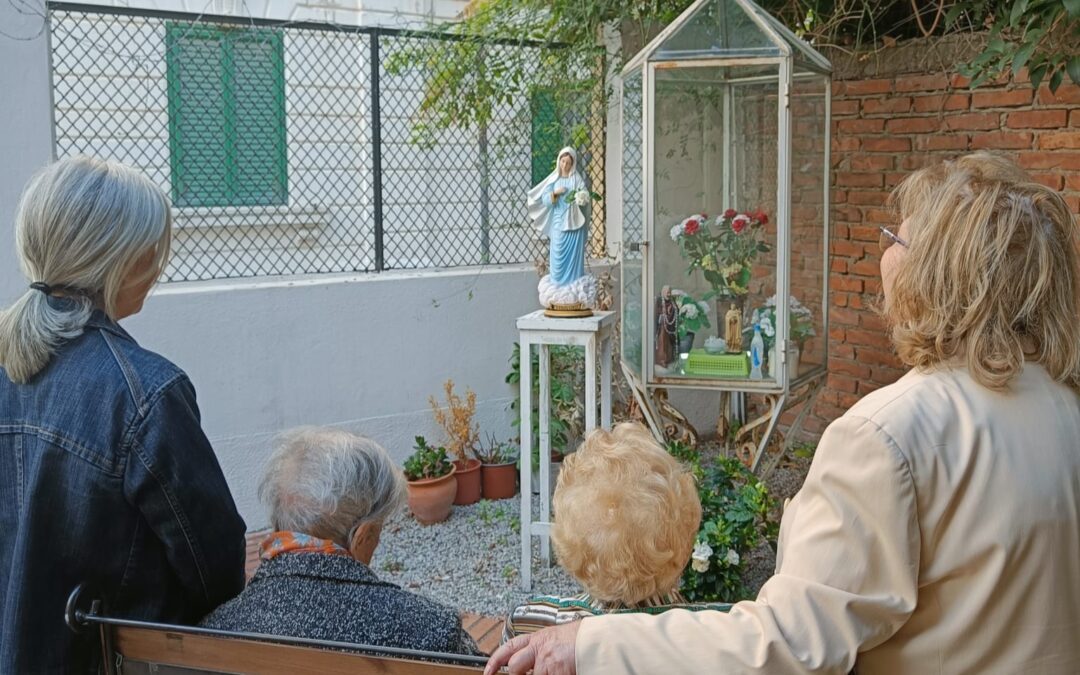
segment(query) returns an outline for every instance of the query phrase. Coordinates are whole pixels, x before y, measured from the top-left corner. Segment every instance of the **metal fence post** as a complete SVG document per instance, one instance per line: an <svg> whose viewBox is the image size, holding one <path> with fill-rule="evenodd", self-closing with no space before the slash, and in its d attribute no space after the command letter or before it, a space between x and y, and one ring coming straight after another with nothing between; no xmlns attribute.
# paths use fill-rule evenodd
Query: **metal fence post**
<svg viewBox="0 0 1080 675"><path fill-rule="evenodd" d="M380 55L379 32L372 32L370 36L371 86L372 165L375 271L383 271L385 267L384 254L383 207L382 180L380 88Z"/></svg>

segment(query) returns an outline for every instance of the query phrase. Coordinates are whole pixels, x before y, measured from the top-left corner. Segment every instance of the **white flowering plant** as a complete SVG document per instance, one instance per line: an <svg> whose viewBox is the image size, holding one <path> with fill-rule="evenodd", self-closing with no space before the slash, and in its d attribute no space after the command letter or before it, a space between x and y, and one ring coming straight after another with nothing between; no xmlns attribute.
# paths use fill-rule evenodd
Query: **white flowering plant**
<svg viewBox="0 0 1080 675"><path fill-rule="evenodd" d="M675 442L667 446L672 455L689 465L697 480L702 509L702 520L690 561L682 575L680 591L691 602L733 602L751 597L743 579L748 554L766 541L774 545L778 531L778 524L769 519L769 514L775 505L763 484L738 459L721 457L704 465L694 448Z"/></svg>
<svg viewBox="0 0 1080 675"><path fill-rule="evenodd" d="M709 304L703 300L697 300L681 289L673 289L672 294L678 307L677 333L679 340L685 337L690 333L695 333L704 328L710 328L711 324L709 320Z"/></svg>
<svg viewBox="0 0 1080 675"><path fill-rule="evenodd" d="M760 325L766 350L770 349L775 343L776 329L776 312L777 296L773 295L765 301L764 305L753 310L749 321L743 328L746 341L752 338L753 329L754 325ZM788 323L791 339L801 347L807 339L816 336L816 331L814 327L814 319L812 310L805 306L794 296L789 296L789 318Z"/></svg>

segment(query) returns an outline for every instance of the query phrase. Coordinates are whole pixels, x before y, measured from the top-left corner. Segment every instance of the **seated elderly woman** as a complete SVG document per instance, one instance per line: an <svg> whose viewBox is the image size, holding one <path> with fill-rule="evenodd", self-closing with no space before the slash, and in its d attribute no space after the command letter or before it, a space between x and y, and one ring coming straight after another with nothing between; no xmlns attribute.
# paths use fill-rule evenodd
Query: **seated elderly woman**
<svg viewBox="0 0 1080 675"><path fill-rule="evenodd" d="M590 434L577 452L565 458L554 495L555 520L550 534L558 561L582 586L586 593L570 598L539 596L511 611L504 626L503 641L547 627L601 614L633 612L659 613L676 606L691 609L726 609L727 605L688 605L676 587L690 557L701 520L701 506L693 476L640 425L623 422L610 431L598 430Z"/></svg>
<svg viewBox="0 0 1080 675"><path fill-rule="evenodd" d="M259 496L270 509L274 530L261 544L261 564L244 592L204 617L202 627L458 654L480 655L474 641L463 629L457 611L378 579L369 566L386 518L401 508L406 494L403 476L382 447L370 440L341 430L307 427L284 433L260 483Z"/></svg>

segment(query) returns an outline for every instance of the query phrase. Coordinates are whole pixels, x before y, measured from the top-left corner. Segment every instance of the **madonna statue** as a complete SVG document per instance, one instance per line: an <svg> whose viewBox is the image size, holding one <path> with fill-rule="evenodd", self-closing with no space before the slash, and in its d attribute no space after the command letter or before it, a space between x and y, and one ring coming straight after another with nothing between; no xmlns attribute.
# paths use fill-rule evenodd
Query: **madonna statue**
<svg viewBox="0 0 1080 675"><path fill-rule="evenodd" d="M585 255L589 234L588 219L589 193L577 165L576 152L569 146L559 151L555 171L528 192L528 213L540 237L550 239L549 262L549 273L541 279L538 288L540 303L546 308L548 316L589 316L596 299L597 285L595 278L585 273Z"/></svg>

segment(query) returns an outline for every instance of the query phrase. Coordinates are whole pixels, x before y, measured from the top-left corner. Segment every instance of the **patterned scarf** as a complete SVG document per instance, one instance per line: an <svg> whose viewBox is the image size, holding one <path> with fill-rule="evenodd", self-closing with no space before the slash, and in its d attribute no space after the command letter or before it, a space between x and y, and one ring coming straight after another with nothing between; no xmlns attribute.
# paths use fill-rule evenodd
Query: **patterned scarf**
<svg viewBox="0 0 1080 675"><path fill-rule="evenodd" d="M319 553L333 555L351 556L350 552L332 541L318 538L302 533L290 531L276 531L267 536L260 545L260 560L267 560L285 553Z"/></svg>

